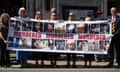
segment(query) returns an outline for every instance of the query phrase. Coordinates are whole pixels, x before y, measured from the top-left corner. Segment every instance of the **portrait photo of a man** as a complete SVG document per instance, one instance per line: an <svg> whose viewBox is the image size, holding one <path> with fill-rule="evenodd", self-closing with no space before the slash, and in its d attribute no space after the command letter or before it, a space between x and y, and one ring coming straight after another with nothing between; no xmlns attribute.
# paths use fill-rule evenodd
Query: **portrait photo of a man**
<svg viewBox="0 0 120 72"><path fill-rule="evenodd" d="M44 23L44 31L48 33L54 32L54 23Z"/></svg>
<svg viewBox="0 0 120 72"><path fill-rule="evenodd" d="M33 25L33 31L36 32L43 32L43 24L39 22L34 22Z"/></svg>

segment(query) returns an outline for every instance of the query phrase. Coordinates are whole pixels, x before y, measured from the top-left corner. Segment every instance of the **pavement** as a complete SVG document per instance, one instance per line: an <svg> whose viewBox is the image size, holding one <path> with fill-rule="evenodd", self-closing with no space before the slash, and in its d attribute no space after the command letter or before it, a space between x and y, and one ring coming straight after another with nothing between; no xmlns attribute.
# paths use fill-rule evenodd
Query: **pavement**
<svg viewBox="0 0 120 72"><path fill-rule="evenodd" d="M78 69L74 68L61 68L63 69L59 68L61 69L57 68L54 69L50 68L44 68L46 69L41 68L37 69L33 68L30 69L26 68L22 69L24 68L20 69L22 68L17 69L11 68L7 68L3 69L0 69L0 72L120 72L120 69L116 69L112 68L113 69L109 68L108 69L100 68L102 69L94 68L85 68L83 69L79 68L81 69L76 68Z"/></svg>
<svg viewBox="0 0 120 72"><path fill-rule="evenodd" d="M35 60L28 60L26 66L25 64L24 68L21 68L21 65L16 63L15 57L15 53L12 53L10 54L11 58L11 65L12 63L11 67L6 68L4 67L0 68L0 72L120 72L120 68L115 67L117 66L117 63L115 63L113 68L104 68L104 66L105 66L109 63L107 62L97 62L93 61L92 63L92 67L88 68L84 67L84 64L83 55L77 55L76 66L75 68L72 68L72 66L68 67L66 67L66 62L67 64L66 57L67 56L63 55L61 57L57 62L57 66L55 67L51 66L50 62L49 60L45 60L44 62L44 66L43 67L40 63L42 62L39 60L39 64L37 65L35 64ZM72 65L72 62L71 63Z"/></svg>
<svg viewBox="0 0 120 72"><path fill-rule="evenodd" d="M57 66L56 67L52 67L50 63L50 60L48 59L44 60L44 66L41 66L41 62L39 59L38 63L40 63L36 65L35 62L37 61L33 60L27 60L27 64L23 67L28 68L66 68L67 61L66 60L66 55L61 55L57 61L57 65L56 63ZM84 60L83 55L77 55L76 62L76 68L83 68L84 66ZM97 62L93 61L92 64L92 68L101 68L107 65L109 63L107 62ZM14 68L20 68L21 66L22 65L16 64L15 55L15 53L13 53L9 56L11 56L11 65L12 63L11 67ZM115 67L117 65L115 62ZM72 62L71 60L71 64L72 66ZM72 67L71 65L70 69Z"/></svg>
<svg viewBox="0 0 120 72"><path fill-rule="evenodd" d="M37 65L35 60L27 60L27 64L24 65L24 68L73 68L71 67L73 66L68 67L66 66L67 62L66 59L66 55L61 55L57 61L56 63L56 67L52 66L51 67L50 60L48 59L44 60L44 65L41 65L41 60L38 61L38 63ZM21 65L17 63L15 56L15 52L11 52L13 53L10 53L11 67L9 68L21 68ZM80 69L85 68L84 65L84 59L83 55L77 55L76 60L76 67L74 68L82 68ZM108 63L108 61L104 62L99 62L93 61L92 63L92 67L90 68L104 68ZM117 63L114 63L114 67L112 68L117 68L116 65L117 67ZM71 60L71 65L72 65L72 61Z"/></svg>

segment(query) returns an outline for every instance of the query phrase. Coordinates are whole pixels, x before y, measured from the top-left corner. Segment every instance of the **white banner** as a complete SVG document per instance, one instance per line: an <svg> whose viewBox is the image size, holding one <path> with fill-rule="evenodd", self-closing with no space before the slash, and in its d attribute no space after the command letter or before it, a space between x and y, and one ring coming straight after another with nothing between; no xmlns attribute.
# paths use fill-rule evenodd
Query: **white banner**
<svg viewBox="0 0 120 72"><path fill-rule="evenodd" d="M26 19L27 20L23 19L11 18L10 21L9 25L9 29L8 42L9 40L8 48L9 50L22 51L46 52L63 53L70 53L87 54L107 54L108 49L110 44L111 38L111 24L107 21L91 21L87 22L73 21L58 21L44 20Z"/></svg>

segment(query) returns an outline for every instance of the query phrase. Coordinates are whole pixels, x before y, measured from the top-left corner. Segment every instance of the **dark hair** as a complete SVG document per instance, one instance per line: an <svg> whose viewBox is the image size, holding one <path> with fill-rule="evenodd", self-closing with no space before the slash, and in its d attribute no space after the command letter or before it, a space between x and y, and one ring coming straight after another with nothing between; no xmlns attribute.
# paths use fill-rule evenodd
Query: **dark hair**
<svg viewBox="0 0 120 72"><path fill-rule="evenodd" d="M85 19L85 17L79 17L81 18L79 19L84 21Z"/></svg>

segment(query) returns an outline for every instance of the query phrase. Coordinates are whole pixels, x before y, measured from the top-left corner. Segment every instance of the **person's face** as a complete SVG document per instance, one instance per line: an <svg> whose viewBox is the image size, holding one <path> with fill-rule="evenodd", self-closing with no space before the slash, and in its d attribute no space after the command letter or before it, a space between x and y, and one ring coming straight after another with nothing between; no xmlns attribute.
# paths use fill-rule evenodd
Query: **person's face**
<svg viewBox="0 0 120 72"><path fill-rule="evenodd" d="M35 27L38 31L40 29L40 25L38 24L36 24Z"/></svg>
<svg viewBox="0 0 120 72"><path fill-rule="evenodd" d="M35 47L39 47L40 43L40 40L36 40L34 44Z"/></svg>
<svg viewBox="0 0 120 72"><path fill-rule="evenodd" d="M85 31L85 24L78 24L77 27L77 31L80 33L84 33Z"/></svg>
<svg viewBox="0 0 120 72"><path fill-rule="evenodd" d="M48 30L52 30L53 28L54 27L50 24L48 24Z"/></svg>
<svg viewBox="0 0 120 72"><path fill-rule="evenodd" d="M25 11L21 11L20 16L23 17L25 16Z"/></svg>
<svg viewBox="0 0 120 72"><path fill-rule="evenodd" d="M36 19L42 19L43 17L44 16L40 13L36 13Z"/></svg>
<svg viewBox="0 0 120 72"><path fill-rule="evenodd" d="M50 18L52 20L56 20L57 19L56 15L51 15Z"/></svg>
<svg viewBox="0 0 120 72"><path fill-rule="evenodd" d="M69 45L68 43L68 48L74 48L74 43L70 43Z"/></svg>
<svg viewBox="0 0 120 72"><path fill-rule="evenodd" d="M73 15L69 15L68 19L69 21L73 21L75 16Z"/></svg>
<svg viewBox="0 0 120 72"><path fill-rule="evenodd" d="M7 26L8 26L8 22L9 18L5 15L2 19L3 24Z"/></svg>
<svg viewBox="0 0 120 72"><path fill-rule="evenodd" d="M87 21L91 21L93 19L90 17L88 17L84 20Z"/></svg>
<svg viewBox="0 0 120 72"><path fill-rule="evenodd" d="M108 26L104 26L103 29L103 30L107 31L108 30Z"/></svg>
<svg viewBox="0 0 120 72"><path fill-rule="evenodd" d="M23 40L23 45L27 46L27 40Z"/></svg>
<svg viewBox="0 0 120 72"><path fill-rule="evenodd" d="M112 8L111 9L111 15L115 15L116 13L117 12L115 7L114 7Z"/></svg>
<svg viewBox="0 0 120 72"><path fill-rule="evenodd" d="M71 48L75 48L75 42L69 42L68 44L67 42L67 47L71 49Z"/></svg>

